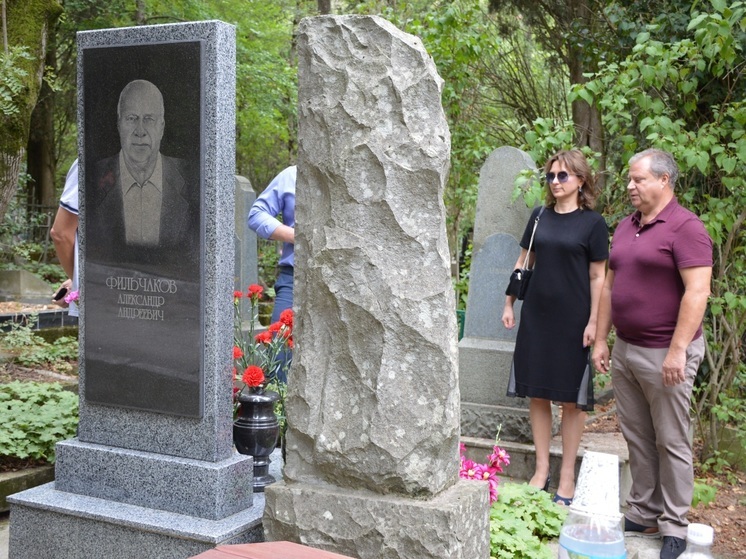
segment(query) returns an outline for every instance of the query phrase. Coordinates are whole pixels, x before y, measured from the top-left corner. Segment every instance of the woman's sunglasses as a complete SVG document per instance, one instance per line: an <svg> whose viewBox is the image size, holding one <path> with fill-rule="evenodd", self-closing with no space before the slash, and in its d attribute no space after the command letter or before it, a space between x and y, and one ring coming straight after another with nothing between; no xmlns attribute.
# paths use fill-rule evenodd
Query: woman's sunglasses
<svg viewBox="0 0 746 559"><path fill-rule="evenodd" d="M563 183L567 182L571 174L564 171L560 171L560 172L556 174L552 172L547 173L545 176L547 183L551 184L556 177L559 183Z"/></svg>

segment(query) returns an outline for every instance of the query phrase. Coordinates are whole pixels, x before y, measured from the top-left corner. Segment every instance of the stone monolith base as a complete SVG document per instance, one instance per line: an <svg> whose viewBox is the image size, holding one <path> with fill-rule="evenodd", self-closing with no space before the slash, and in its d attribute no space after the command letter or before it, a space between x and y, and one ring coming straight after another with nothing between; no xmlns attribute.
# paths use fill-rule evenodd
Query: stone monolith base
<svg viewBox="0 0 746 559"><path fill-rule="evenodd" d="M280 541L289 540L360 559L487 559L489 555L488 487L486 483L460 479L455 485L429 500L418 500L407 497L377 494L364 490L355 491L324 485L279 482L267 488L264 528L268 540Z"/></svg>

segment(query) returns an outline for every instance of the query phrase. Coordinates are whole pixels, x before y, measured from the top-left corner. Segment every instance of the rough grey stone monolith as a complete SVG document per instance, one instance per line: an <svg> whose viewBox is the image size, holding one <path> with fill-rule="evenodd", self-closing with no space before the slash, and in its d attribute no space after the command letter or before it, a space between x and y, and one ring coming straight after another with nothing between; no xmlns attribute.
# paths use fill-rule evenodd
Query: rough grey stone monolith
<svg viewBox="0 0 746 559"><path fill-rule="evenodd" d="M287 452L284 482L267 487L264 526L269 539L293 540L358 558L488 558L487 487L458 479L459 401L457 362L457 328L442 198L449 167L450 135L440 101L442 81L420 40L378 17L326 16L303 20L299 27L299 142L295 268L296 348L289 378Z"/></svg>
<svg viewBox="0 0 746 559"><path fill-rule="evenodd" d="M505 298L504 291L520 252L519 242L530 216L530 210L522 200L512 201L515 179L523 169L535 169L535 164L526 153L511 147L501 147L492 152L485 162L480 172L473 242L473 253L466 310L464 336L459 343L459 355L462 434L466 436L494 439L497 429L501 427L500 437L506 440L525 442L532 440L526 399L508 398L506 394L517 328L506 330L501 321ZM516 319L520 320L521 303L517 301L515 307Z"/></svg>

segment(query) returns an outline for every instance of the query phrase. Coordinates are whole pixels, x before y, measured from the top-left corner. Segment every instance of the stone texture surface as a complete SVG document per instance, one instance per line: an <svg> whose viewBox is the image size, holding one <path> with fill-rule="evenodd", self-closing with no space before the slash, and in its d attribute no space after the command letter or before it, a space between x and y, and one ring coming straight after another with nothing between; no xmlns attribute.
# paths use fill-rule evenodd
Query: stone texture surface
<svg viewBox="0 0 746 559"><path fill-rule="evenodd" d="M459 406L456 357L457 328L442 197L449 166L450 136L440 102L442 81L420 41L378 17L328 16L304 20L299 27L299 143L297 201L295 300L300 311L288 399L289 430L286 478L297 481L325 481L341 487L363 487L375 492L428 496L455 483L458 468Z"/></svg>
<svg viewBox="0 0 746 559"><path fill-rule="evenodd" d="M205 462L85 443L70 439L56 445L55 488L59 491L80 494L213 520L218 520L240 512L252 505L253 462L238 454L219 462Z"/></svg>
<svg viewBox="0 0 746 559"><path fill-rule="evenodd" d="M252 507L225 519L215 521L58 491L50 483L24 492L9 498L12 508L9 538L9 556L15 559L46 559L50 557L69 559L92 558L130 559L138 557L151 557L161 559L184 559L221 544L248 543L263 540L261 516L264 505L264 496L257 496Z"/></svg>
<svg viewBox="0 0 746 559"><path fill-rule="evenodd" d="M282 483L269 487L266 494L266 507L273 520L264 526L269 540L294 540L298 529L303 533L300 543L361 559L419 559L424 558L473 559L487 558L489 554L488 511L488 489L486 484L462 480L433 499L424 501L331 487L310 487L303 483L287 484Z"/></svg>

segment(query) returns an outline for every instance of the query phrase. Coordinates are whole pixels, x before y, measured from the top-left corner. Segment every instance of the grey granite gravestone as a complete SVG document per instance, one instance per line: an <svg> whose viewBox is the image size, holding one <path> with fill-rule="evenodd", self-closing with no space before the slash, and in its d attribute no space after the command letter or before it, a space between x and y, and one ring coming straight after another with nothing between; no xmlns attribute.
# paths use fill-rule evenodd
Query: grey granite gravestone
<svg viewBox="0 0 746 559"><path fill-rule="evenodd" d="M257 234L248 227L248 215L251 207L256 198L256 194L247 178L236 175L235 180L235 270L234 290L246 292L249 285L257 283L258 279L258 267ZM251 307L249 299L243 297L240 302L241 306L241 316L248 321Z"/></svg>
<svg viewBox="0 0 746 559"><path fill-rule="evenodd" d="M501 147L492 152L485 162L480 173L473 242L473 252L464 330L464 336L459 343L459 361L461 400L461 433L467 436L494 439L497 429L501 427L501 439L524 442L532 440L527 407L528 399L508 398L506 394L517 328L506 330L501 321L505 298L504 292L520 252L519 242L530 216L530 209L520 200L511 202L515 179L523 169L535 169L535 164L526 153L511 147ZM520 316L520 302L516 302L515 311L517 322Z"/></svg>
<svg viewBox="0 0 746 559"><path fill-rule="evenodd" d="M16 559L100 557L184 559L223 543L245 543L260 539L263 498L251 494L252 460L235 452L232 442L231 362L234 265L234 182L235 28L218 21L80 32L78 36L81 226L80 414L78 437L58 444L55 482L11 496L10 555ZM118 111L120 90L134 80L146 80L162 91L166 123L160 147L163 154L161 230L158 246L147 247L122 245L121 211L101 216L101 194L121 199L120 168L98 180L100 157L125 145L122 119L134 119L135 152L140 153L161 140L155 131L158 110L137 108ZM164 231L177 224L166 222L169 211L180 206L170 193L172 176L166 157L183 158L198 172L178 183L179 196L196 204L195 212L180 215L188 227L178 244ZM112 380L126 395L96 392L88 399L91 377L106 378L106 363L122 366ZM183 349L188 356L187 369L156 354L159 347L165 355ZM157 310L166 328L148 326ZM121 243L118 251L107 252L103 242ZM121 306L143 311L122 317ZM90 366L89 356L105 360ZM173 406L156 400L176 400Z"/></svg>
<svg viewBox="0 0 746 559"><path fill-rule="evenodd" d="M456 352L457 329L442 197L449 166L450 135L440 101L442 81L420 40L402 32L380 17L326 16L302 20L298 32L299 74L299 138L295 270L296 346L287 398L288 425L284 481L266 487L265 531L269 539L295 541L349 556L374 559L486 559L489 555L487 485L458 479L459 403Z"/></svg>

